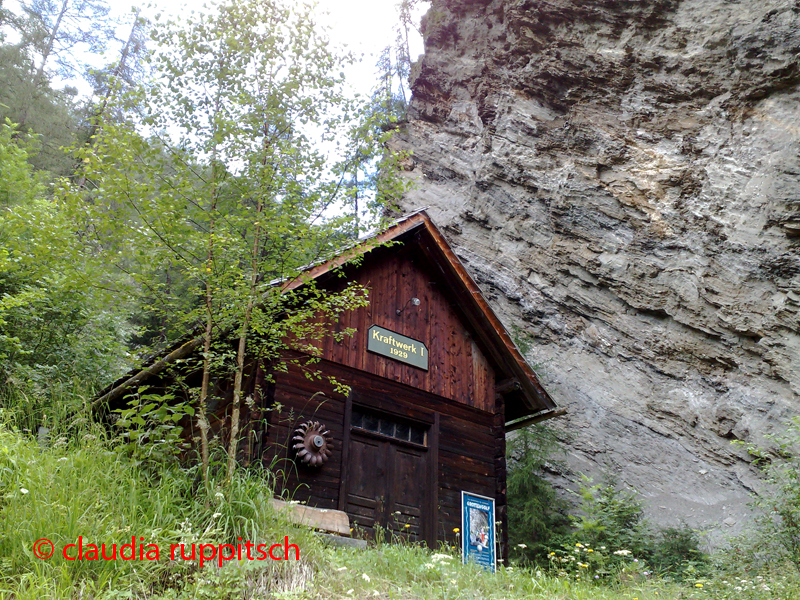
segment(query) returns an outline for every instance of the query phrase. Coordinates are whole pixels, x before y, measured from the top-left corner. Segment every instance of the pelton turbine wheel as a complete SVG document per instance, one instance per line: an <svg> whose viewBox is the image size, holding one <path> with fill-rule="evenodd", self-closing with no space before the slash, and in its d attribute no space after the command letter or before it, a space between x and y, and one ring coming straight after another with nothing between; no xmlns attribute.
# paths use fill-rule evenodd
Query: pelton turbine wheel
<svg viewBox="0 0 800 600"><path fill-rule="evenodd" d="M295 434L292 440L294 449L298 458L302 463L312 467L318 467L323 465L328 459L331 454L332 444L330 432L326 429L325 425L315 421L309 421L302 424L295 430Z"/></svg>

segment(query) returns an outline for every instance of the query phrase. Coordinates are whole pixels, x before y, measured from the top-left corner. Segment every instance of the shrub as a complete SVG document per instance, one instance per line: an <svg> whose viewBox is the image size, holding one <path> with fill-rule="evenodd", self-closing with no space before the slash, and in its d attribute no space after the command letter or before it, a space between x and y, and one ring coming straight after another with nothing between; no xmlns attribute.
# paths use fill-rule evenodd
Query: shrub
<svg viewBox="0 0 800 600"><path fill-rule="evenodd" d="M650 556L650 564L655 570L663 575L669 575L681 580L705 575L708 571L710 564L708 555L700 550L700 537L697 532L685 524L675 527L667 527L659 529L654 536Z"/></svg>
<svg viewBox="0 0 800 600"><path fill-rule="evenodd" d="M581 515L573 518L573 524L576 529L574 536L578 542L595 547L604 546L616 550L626 550L639 557L649 556L652 542L652 537L645 522L642 505L635 490L619 490L613 481L602 484L594 484L591 478L583 476L578 494L580 499L579 510Z"/></svg>
<svg viewBox="0 0 800 600"><path fill-rule="evenodd" d="M293 563L285 568L305 568L321 550L309 531L291 527L272 510L271 479L267 472L238 470L229 481L221 468L208 493L198 483L197 468L183 468L173 462L160 463L159 468L145 469L127 452L119 452L100 427L85 421L82 431L74 427L69 436L53 431L49 444L43 448L34 437L0 421L0 598L4 589L16 590L12 597L71 597L74 590L84 590L87 597L98 597L101 589L129 589L132 597L149 597L163 593L167 597L184 597L185 590L189 597L236 597L235 589L277 566L254 561L241 574L198 567L195 561L168 560L171 543L236 543L237 539L267 541L282 540L286 534L302 549L300 566ZM129 543L132 535L144 537L144 544L157 544L161 552L158 561L87 560L73 561L63 559L61 549L83 537L83 544L112 545ZM31 549L34 541L45 537L53 542L55 553L48 561L35 558ZM229 595L214 587L231 578ZM207 592L196 591L205 585Z"/></svg>
<svg viewBox="0 0 800 600"><path fill-rule="evenodd" d="M767 491L755 497L751 506L756 510L755 525L756 530L749 540L741 539L734 542L735 549L751 568L758 569L771 564L788 563L800 574L800 417L796 417L787 424L784 434L767 436L775 445L770 450L749 445L748 452L755 458L754 464L762 469L766 479Z"/></svg>
<svg viewBox="0 0 800 600"><path fill-rule="evenodd" d="M653 576L654 572L677 579L695 578L707 572L709 559L700 549L700 539L697 533L686 525L655 530L645 521L642 504L635 490L621 490L612 482L594 485L591 478L583 476L578 494L580 515L572 518L575 530L550 551L548 556L551 567L561 574L577 578L636 580Z"/></svg>

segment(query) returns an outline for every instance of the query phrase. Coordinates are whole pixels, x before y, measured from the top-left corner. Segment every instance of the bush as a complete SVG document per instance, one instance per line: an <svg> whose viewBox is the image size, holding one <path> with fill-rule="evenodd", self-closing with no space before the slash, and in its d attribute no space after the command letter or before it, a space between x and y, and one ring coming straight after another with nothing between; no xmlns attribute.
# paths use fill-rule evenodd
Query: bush
<svg viewBox="0 0 800 600"><path fill-rule="evenodd" d="M604 546L617 550L626 550L639 557L649 556L651 547L651 535L645 522L642 505L635 490L624 491L617 488L613 481L603 484L594 484L591 478L583 476L578 494L580 499L579 510L581 515L573 518L573 524L576 529L574 536L577 541L595 547Z"/></svg>
<svg viewBox="0 0 800 600"><path fill-rule="evenodd" d="M708 555L700 550L700 537L697 532L685 524L675 527L660 528L655 534L650 552L650 563L656 572L682 580L703 576L709 572L710 562Z"/></svg>
<svg viewBox="0 0 800 600"><path fill-rule="evenodd" d="M743 537L732 541L730 551L738 556L738 564L745 564L749 570L756 571L779 564L788 564L800 575L800 417L796 417L787 424L787 430L781 435L766 436L775 443L770 450L749 445L747 450L755 459L753 464L763 470L767 487L766 492L756 496L750 506L755 509L754 531Z"/></svg>
<svg viewBox="0 0 800 600"><path fill-rule="evenodd" d="M615 579L633 581L652 576L656 573L680 580L699 577L708 571L708 558L700 549L700 539L697 533L686 525L653 530L644 518L643 507L636 490L621 490L612 482L594 485L591 478L583 476L578 495L580 499L578 508L580 515L572 518L574 530L548 553L550 567L560 574L580 579Z"/></svg>

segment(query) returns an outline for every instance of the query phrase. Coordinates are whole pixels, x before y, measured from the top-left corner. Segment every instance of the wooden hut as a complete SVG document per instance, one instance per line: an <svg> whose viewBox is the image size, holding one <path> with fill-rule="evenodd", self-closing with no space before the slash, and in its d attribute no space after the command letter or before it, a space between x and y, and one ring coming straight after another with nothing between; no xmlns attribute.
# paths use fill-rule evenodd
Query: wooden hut
<svg viewBox="0 0 800 600"><path fill-rule="evenodd" d="M557 415L559 411L442 235L423 210L399 220L370 243L354 251L365 254L357 265L346 264L353 252L313 267L307 273L322 288L337 289L347 281L356 281L370 290L369 306L342 314L334 327L357 329L356 334L337 343L332 335L323 341L320 361L315 368L349 387L348 395L340 392L324 378L310 380L298 364L266 381L264 365L257 365L251 372L249 391L254 400L251 417L246 424L241 459L271 464L279 476L279 487L310 506L347 512L352 525L373 536L377 527L433 546L437 540L453 541L461 522L461 491L495 498L503 550L506 545L506 432ZM230 395L221 384L214 409L223 422ZM126 384L122 379L106 390L106 400ZM152 366L135 375L138 383L155 373ZM288 289L302 285L299 281L284 285ZM341 266L344 278L334 272Z"/></svg>

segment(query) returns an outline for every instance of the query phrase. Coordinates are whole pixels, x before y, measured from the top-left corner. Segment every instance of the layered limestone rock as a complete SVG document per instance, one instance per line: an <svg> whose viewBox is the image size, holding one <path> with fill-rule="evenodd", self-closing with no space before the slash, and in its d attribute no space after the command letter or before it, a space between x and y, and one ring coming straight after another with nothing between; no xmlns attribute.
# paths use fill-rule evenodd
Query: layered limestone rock
<svg viewBox="0 0 800 600"><path fill-rule="evenodd" d="M558 424L567 442L567 469L557 479L565 486L579 474L610 474L641 492L650 518L658 524L688 523L711 531L711 543L740 530L748 513L749 493L761 485L745 451L731 440L759 443L800 411L800 4L793 0L642 0L638 2L563 0L434 0L424 20L425 54L414 70L410 118L393 141L397 148L410 151L406 172L416 185L400 203L406 211L426 206L511 331L516 332L555 400L570 411Z"/></svg>

